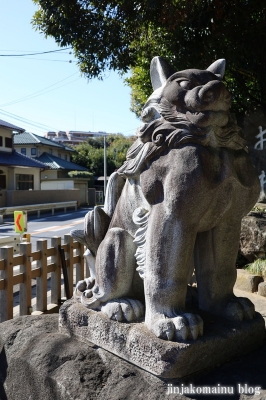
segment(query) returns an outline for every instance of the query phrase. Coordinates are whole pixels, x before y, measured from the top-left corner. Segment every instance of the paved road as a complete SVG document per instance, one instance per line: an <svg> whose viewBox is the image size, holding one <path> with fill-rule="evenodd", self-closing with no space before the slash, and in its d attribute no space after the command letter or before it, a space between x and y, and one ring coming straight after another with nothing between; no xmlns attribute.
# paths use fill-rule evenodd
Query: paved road
<svg viewBox="0 0 266 400"><path fill-rule="evenodd" d="M27 233L31 233L32 250L35 251L36 249L36 240L41 239L48 239L48 247L50 246L49 239L54 236L60 236L63 238L64 235L69 233L73 229L83 229L84 217L87 212L93 208L80 208L79 210L71 212L63 213L57 213L53 216L50 214L46 214L38 218L34 216L29 216L28 221ZM0 225L0 238L6 236L11 236L15 235L14 226L14 221L11 217L7 219L4 219L4 224Z"/></svg>

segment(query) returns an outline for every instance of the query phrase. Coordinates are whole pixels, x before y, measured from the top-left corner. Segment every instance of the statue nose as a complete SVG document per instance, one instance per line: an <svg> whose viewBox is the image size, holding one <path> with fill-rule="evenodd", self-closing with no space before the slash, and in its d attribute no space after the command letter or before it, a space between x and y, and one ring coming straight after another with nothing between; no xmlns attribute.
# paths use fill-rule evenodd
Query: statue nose
<svg viewBox="0 0 266 400"><path fill-rule="evenodd" d="M226 103L230 103L231 99L231 95L230 94L222 82L218 81L211 81L202 87L199 94L202 101L209 104L214 102L216 101L220 101Z"/></svg>
<svg viewBox="0 0 266 400"><path fill-rule="evenodd" d="M210 103L211 102L214 100L214 94L212 90L208 90L204 92L202 98L203 101L206 102Z"/></svg>
<svg viewBox="0 0 266 400"><path fill-rule="evenodd" d="M228 103L230 102L232 97L230 93L228 92L226 88L225 89L224 98L225 102L229 102Z"/></svg>

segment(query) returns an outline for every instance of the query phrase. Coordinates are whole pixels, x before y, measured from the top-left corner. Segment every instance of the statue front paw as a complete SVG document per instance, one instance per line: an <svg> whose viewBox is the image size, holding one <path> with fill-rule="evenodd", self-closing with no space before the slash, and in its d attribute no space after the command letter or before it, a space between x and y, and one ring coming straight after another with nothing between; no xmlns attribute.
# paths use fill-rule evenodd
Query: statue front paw
<svg viewBox="0 0 266 400"><path fill-rule="evenodd" d="M92 277L90 277L83 280L77 282L76 287L74 293L74 297L75 299L80 301L81 297L82 295L83 297L84 292L92 289L94 285L95 281Z"/></svg>
<svg viewBox="0 0 266 400"><path fill-rule="evenodd" d="M138 300L131 299L127 298L119 298L121 299L116 299L109 301L105 304L102 305L101 310L103 313L107 315L110 319L115 320L121 322L132 322L137 320L144 316L144 307L142 303Z"/></svg>

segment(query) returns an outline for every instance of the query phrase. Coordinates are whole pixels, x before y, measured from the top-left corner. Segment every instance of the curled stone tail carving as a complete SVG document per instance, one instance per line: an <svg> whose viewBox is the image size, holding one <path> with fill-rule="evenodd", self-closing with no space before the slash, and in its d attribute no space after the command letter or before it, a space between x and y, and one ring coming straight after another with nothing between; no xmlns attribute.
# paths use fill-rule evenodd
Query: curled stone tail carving
<svg viewBox="0 0 266 400"><path fill-rule="evenodd" d="M137 245L137 250L135 254L136 261L138 265L137 270L141 278L144 279L145 270L146 252L146 235L148 223L149 215L149 211L144 208L140 207L134 211L132 218L134 223L139 226L139 227L136 232L134 241Z"/></svg>

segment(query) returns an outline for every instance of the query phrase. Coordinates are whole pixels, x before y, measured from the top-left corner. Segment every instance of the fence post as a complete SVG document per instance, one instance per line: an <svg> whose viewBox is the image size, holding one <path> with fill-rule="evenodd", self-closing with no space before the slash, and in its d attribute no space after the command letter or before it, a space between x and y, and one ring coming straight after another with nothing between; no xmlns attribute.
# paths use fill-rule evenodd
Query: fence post
<svg viewBox="0 0 266 400"><path fill-rule="evenodd" d="M5 279L5 286L3 290L0 290L0 322L3 322L9 319L13 319L13 247L9 246L4 247L0 248L0 259L4 259L4 269L0 271L0 279Z"/></svg>
<svg viewBox="0 0 266 400"><path fill-rule="evenodd" d="M55 251L55 255L52 256L52 261L55 265L55 271L51 273L51 303L56 304L60 304L61 302L61 264L60 255L59 251L58 246L61 245L61 237L52 237L51 240L51 247L53 247Z"/></svg>
<svg viewBox="0 0 266 400"><path fill-rule="evenodd" d="M66 252L68 253L68 256L66 261L68 273L69 286L70 292L70 296L73 296L73 271L74 267L73 262L73 255L74 257L73 251L74 253L73 244L73 238L68 234L69 235L64 235L64 243L67 244L67 248Z"/></svg>
<svg viewBox="0 0 266 400"><path fill-rule="evenodd" d="M46 311L47 309L47 240L45 239L41 239L37 241L36 246L37 250L41 251L41 256L37 263L41 271L40 273L40 277L37 277L37 284L36 307L36 311Z"/></svg>
<svg viewBox="0 0 266 400"><path fill-rule="evenodd" d="M24 280L22 284L20 284L20 316L24 315L28 315L30 314L31 302L31 289L32 291L31 282L31 243L21 243L20 246L20 251L22 255L23 253L23 263L20 267L20 272L24 274Z"/></svg>
<svg viewBox="0 0 266 400"><path fill-rule="evenodd" d="M84 279L84 245L80 243L78 243L79 245L78 249L77 249L79 253L80 261L80 262L76 264L76 283L79 281Z"/></svg>
<svg viewBox="0 0 266 400"><path fill-rule="evenodd" d="M64 283L65 295L67 299L69 299L73 296L70 295L70 291L67 267L66 262L65 256L65 252L64 248L61 247L63 246L59 246L59 250L61 259L62 272L63 272Z"/></svg>

